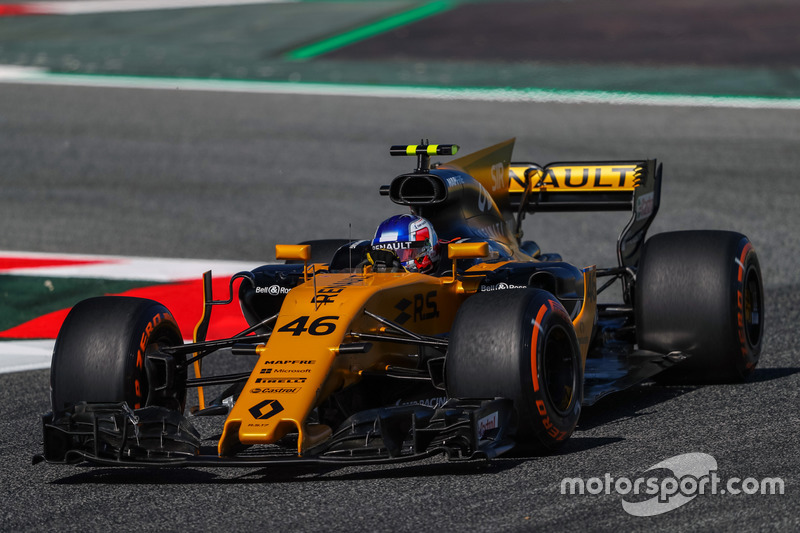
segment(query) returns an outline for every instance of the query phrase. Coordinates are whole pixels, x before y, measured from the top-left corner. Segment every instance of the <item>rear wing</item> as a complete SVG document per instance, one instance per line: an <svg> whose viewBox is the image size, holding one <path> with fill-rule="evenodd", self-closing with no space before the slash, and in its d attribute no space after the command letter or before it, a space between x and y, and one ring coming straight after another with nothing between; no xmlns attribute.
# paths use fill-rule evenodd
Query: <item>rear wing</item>
<svg viewBox="0 0 800 533"><path fill-rule="evenodd" d="M631 211L632 217L619 236L617 250L620 267L633 268L637 267L646 232L657 213L660 202L661 176L662 167L653 160L633 161L583 162L561 162L549 164L543 167L534 163L511 163L509 169L509 195L512 207L517 213L518 234L525 213L546 212L611 211Z"/></svg>

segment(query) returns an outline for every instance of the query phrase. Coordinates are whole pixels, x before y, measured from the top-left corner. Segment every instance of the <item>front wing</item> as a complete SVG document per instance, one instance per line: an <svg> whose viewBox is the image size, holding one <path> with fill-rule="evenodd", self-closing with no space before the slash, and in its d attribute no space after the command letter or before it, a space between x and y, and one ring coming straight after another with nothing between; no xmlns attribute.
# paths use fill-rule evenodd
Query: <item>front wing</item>
<svg viewBox="0 0 800 533"><path fill-rule="evenodd" d="M443 454L450 460L466 460L496 457L514 447L512 437L513 404L507 399L487 400L450 400L438 409L420 405L395 406L363 411L347 419L327 442L298 457L296 443L249 447L230 457L216 455L216 447L201 446L201 436L191 423L191 418L158 406L132 410L125 403L103 404L82 403L56 416L51 413L43 416L44 454L34 457L34 462L75 463L86 461L98 464L124 466L233 466L256 467L272 465L375 464L413 461Z"/></svg>

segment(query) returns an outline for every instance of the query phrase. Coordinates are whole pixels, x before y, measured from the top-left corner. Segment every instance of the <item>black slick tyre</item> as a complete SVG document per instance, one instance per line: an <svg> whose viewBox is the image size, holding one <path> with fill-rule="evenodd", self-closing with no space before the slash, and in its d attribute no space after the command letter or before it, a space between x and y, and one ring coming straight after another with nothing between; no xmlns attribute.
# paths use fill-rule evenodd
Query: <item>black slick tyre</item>
<svg viewBox="0 0 800 533"><path fill-rule="evenodd" d="M678 351L691 355L687 360L658 376L659 381L683 383L714 383L743 381L754 369L758 362L763 342L764 311L762 277L756 252L749 240L739 233L723 231L683 231L658 234L649 239L643 249L637 276L635 296L637 339L640 348L663 353Z"/></svg>
<svg viewBox="0 0 800 533"><path fill-rule="evenodd" d="M450 398L485 398L504 397L513 400L517 417L516 439L519 447L526 451L542 454L552 452L561 446L573 432L579 418L583 393L583 365L574 328L565 309L551 293L537 288L480 293L469 298L460 308L454 322L445 364L446 390Z"/></svg>
<svg viewBox="0 0 800 533"><path fill-rule="evenodd" d="M152 300L112 296L105 296L82 301L74 306L64 321L56 341L51 366L51 398L53 411L58 413L80 402L126 402L134 410L153 404L182 412L185 402L185 373L174 377L174 390L156 396L150 394L147 369L147 355L166 345L173 346L183 344L182 335L173 317L164 306Z"/></svg>

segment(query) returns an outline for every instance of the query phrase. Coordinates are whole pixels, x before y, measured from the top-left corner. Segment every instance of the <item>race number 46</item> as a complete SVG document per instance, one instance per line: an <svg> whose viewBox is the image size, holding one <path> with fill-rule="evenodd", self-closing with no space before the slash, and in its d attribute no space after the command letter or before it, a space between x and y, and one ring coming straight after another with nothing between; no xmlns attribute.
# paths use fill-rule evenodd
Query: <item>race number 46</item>
<svg viewBox="0 0 800 533"><path fill-rule="evenodd" d="M278 332L288 332L295 336L299 336L306 332L311 335L320 336L328 335L334 332L337 326L335 322L340 316L326 316L318 317L309 324L310 316L301 316L278 329Z"/></svg>

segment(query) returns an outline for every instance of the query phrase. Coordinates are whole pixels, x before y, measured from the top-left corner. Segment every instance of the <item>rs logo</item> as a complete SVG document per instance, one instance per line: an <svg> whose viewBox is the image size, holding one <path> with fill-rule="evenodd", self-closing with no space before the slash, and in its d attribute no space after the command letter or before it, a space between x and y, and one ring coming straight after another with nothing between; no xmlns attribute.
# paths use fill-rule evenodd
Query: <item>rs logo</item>
<svg viewBox="0 0 800 533"><path fill-rule="evenodd" d="M492 186L492 193L505 188L504 180L505 176L504 167L503 163L496 163L491 166Z"/></svg>
<svg viewBox="0 0 800 533"><path fill-rule="evenodd" d="M401 325L413 318L414 323L439 317L439 313L436 300L437 296L437 291L431 291L426 294L415 294L413 302L409 300L404 298L394 306L401 313L393 320ZM413 309L409 308L413 303Z"/></svg>

